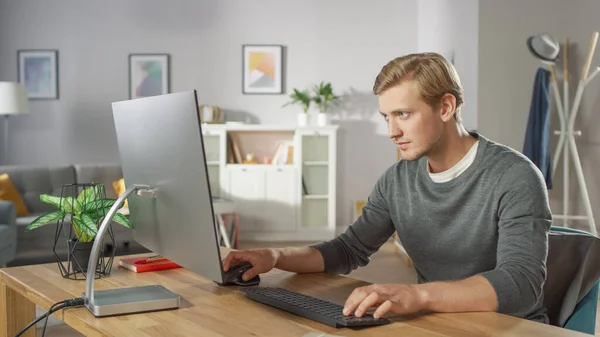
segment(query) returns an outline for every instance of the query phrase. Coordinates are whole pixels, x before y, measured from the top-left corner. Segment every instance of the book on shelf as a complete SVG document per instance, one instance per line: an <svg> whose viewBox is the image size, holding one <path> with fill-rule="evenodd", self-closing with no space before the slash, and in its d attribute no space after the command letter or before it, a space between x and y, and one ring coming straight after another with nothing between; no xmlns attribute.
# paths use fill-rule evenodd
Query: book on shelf
<svg viewBox="0 0 600 337"><path fill-rule="evenodd" d="M227 135L229 139L228 145L229 149L228 154L229 152L228 159L230 163L235 163L240 164L243 162L243 158L241 153L240 146L237 136L232 133L228 133Z"/></svg>
<svg viewBox="0 0 600 337"><path fill-rule="evenodd" d="M118 267L126 269L138 273L144 272L164 270L182 268L181 266L167 259L162 257L158 258L138 257L133 257L129 258L123 258L119 260Z"/></svg>
<svg viewBox="0 0 600 337"><path fill-rule="evenodd" d="M272 165L280 165L293 164L293 160L294 148L293 141L281 141L278 146L274 156L272 160Z"/></svg>

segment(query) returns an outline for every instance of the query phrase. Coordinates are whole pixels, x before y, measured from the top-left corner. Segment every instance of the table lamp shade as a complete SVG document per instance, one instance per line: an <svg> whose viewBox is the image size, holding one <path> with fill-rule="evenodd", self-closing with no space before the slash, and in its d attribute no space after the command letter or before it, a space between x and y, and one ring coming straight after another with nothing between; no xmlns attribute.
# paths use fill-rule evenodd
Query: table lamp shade
<svg viewBox="0 0 600 337"><path fill-rule="evenodd" d="M0 115L25 114L29 112L28 107L28 99L27 94L24 87L21 83L11 82L0 82Z"/></svg>

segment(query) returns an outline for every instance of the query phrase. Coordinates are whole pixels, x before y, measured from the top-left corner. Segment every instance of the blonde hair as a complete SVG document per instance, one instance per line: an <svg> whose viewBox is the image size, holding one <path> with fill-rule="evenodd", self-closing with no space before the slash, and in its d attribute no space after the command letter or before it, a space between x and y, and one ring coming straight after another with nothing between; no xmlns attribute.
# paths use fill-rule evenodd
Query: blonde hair
<svg viewBox="0 0 600 337"><path fill-rule="evenodd" d="M437 108L443 95L450 93L456 98L456 110L454 116L455 120L460 121L461 119L460 113L463 102L463 88L457 72L453 65L441 55L429 52L431 53L416 53L398 57L389 62L382 68L375 81L373 88L373 94L378 95L392 87L398 85L407 80L412 80L415 84L423 100L433 108Z"/></svg>

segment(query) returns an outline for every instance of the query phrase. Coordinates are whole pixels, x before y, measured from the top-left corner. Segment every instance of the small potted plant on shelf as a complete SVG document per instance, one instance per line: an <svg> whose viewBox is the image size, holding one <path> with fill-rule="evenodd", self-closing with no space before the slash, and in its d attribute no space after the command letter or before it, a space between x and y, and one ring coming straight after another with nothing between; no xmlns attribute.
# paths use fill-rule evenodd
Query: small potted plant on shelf
<svg viewBox="0 0 600 337"><path fill-rule="evenodd" d="M303 90L293 89L293 93L290 96L291 100L283 106L294 105L298 105L302 107L303 111L298 114L298 126L304 126L308 125L308 111L311 105L312 99L308 90Z"/></svg>
<svg viewBox="0 0 600 337"><path fill-rule="evenodd" d="M339 96L336 96L333 92L332 86L330 82L321 81L319 84L314 86L313 89L314 94L313 101L317 104L319 111L317 118L317 124L320 126L324 126L328 124L327 111L328 107L333 103L339 99Z"/></svg>
<svg viewBox="0 0 600 337"><path fill-rule="evenodd" d="M80 274L86 275L92 247L102 221L117 200L105 198L104 184L78 184L63 185L60 197L47 194L40 195L40 201L56 206L57 210L46 213L36 218L26 227L25 231L31 231L51 223L56 223L58 227L56 231L54 245L54 252L63 277L77 279ZM114 249L105 264L104 247L102 247L99 256L99 261L95 276L100 277L108 275L114 258ZM67 259L67 267L63 263L56 248L62 236L66 239L68 248ZM111 220L128 228L132 228L130 221L127 217L117 212ZM112 247L115 247L114 238L111 227L107 231L112 242Z"/></svg>

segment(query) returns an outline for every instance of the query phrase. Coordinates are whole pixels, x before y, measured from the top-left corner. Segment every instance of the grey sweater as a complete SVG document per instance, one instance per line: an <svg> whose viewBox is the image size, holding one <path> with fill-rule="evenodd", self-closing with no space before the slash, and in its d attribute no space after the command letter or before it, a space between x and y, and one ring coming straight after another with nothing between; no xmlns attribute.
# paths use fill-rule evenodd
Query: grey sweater
<svg viewBox="0 0 600 337"><path fill-rule="evenodd" d="M476 275L484 276L495 289L498 300L498 312L546 323L548 319L543 304L543 285L546 279L547 235L551 222L551 214L545 182L539 170L528 158L514 150L473 133L480 140L475 160L461 175L447 182L435 183L428 174L426 158L411 162L402 160L389 168L376 183L359 219L334 240L313 245L323 255L326 273L347 274L358 267L367 265L371 256L397 231L403 245L412 260L420 283L424 282L461 280Z"/></svg>

